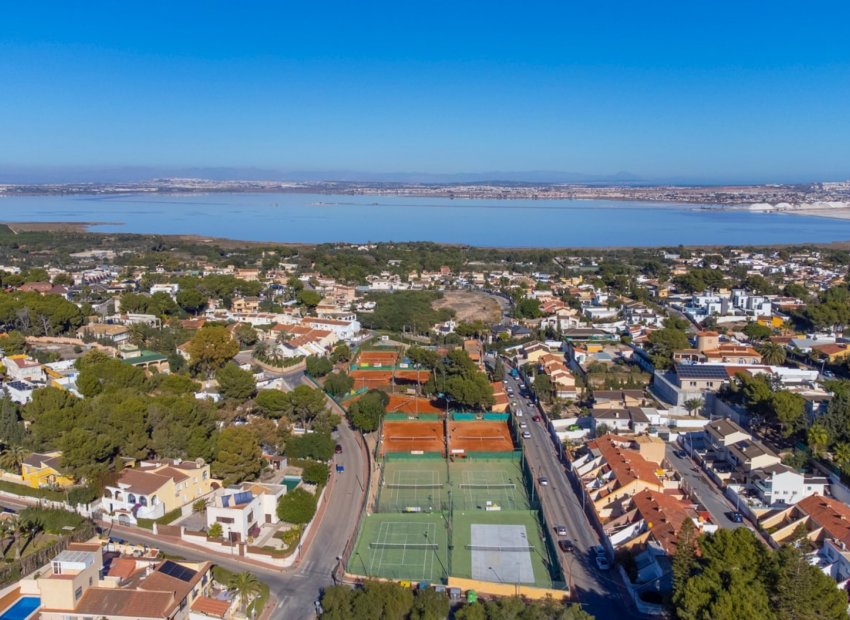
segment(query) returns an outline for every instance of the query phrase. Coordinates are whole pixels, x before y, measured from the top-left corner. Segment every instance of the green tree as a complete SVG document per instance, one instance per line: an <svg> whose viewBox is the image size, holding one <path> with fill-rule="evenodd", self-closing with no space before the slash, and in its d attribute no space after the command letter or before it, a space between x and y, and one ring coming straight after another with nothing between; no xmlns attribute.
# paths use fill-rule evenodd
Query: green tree
<svg viewBox="0 0 850 620"><path fill-rule="evenodd" d="M346 363L351 360L352 354L348 345L344 342L340 342L335 347L331 355L331 360L334 364L341 363Z"/></svg>
<svg viewBox="0 0 850 620"><path fill-rule="evenodd" d="M316 291L304 289L298 292L296 298L299 304L310 309L315 308L321 301L321 295Z"/></svg>
<svg viewBox="0 0 850 620"><path fill-rule="evenodd" d="M815 423L809 428L807 436L809 447L815 455L821 455L826 449L829 444L829 433L827 429L823 424Z"/></svg>
<svg viewBox="0 0 850 620"><path fill-rule="evenodd" d="M349 406L349 417L353 426L363 432L372 432L377 430L381 420L385 414L385 408L389 401L387 394L378 390L370 390Z"/></svg>
<svg viewBox="0 0 850 620"><path fill-rule="evenodd" d="M805 400L799 395L786 390L781 390L771 394L770 407L773 415L781 427L783 436L787 438L805 426Z"/></svg>
<svg viewBox="0 0 850 620"><path fill-rule="evenodd" d="M836 587L835 581L805 559L799 550L788 544L776 552L777 567L775 579L772 574L768 583L772 596L772 605L777 617L783 619L842 620L847 618L847 595Z"/></svg>
<svg viewBox="0 0 850 620"><path fill-rule="evenodd" d="M331 395L338 398L343 396L350 392L354 385L354 379L345 372L343 371L329 374L326 379L323 388Z"/></svg>
<svg viewBox="0 0 850 620"><path fill-rule="evenodd" d="M223 326L206 326L198 331L190 341L187 347L192 368L199 372L209 375L223 366L239 352L239 345L231 336L230 332Z"/></svg>
<svg viewBox="0 0 850 620"><path fill-rule="evenodd" d="M304 385L300 385L290 392L286 393L286 405L283 413L291 422L299 424L302 428L310 429L318 417L327 412L327 402L323 391Z"/></svg>
<svg viewBox="0 0 850 620"><path fill-rule="evenodd" d="M224 486L228 486L247 480L257 479L262 470L261 451L256 437L250 430L244 427L230 427L222 430L218 437L216 456L211 468L214 476L223 480Z"/></svg>
<svg viewBox="0 0 850 620"><path fill-rule="evenodd" d="M119 446L111 437L81 428L75 428L64 434L61 441L62 464L76 480L90 479L111 468L115 458L118 456Z"/></svg>
<svg viewBox="0 0 850 620"><path fill-rule="evenodd" d="M694 412L698 411L703 408L704 404L703 399L699 398L695 398L685 401L684 405L690 416L694 416Z"/></svg>
<svg viewBox="0 0 850 620"><path fill-rule="evenodd" d="M787 353L785 347L776 343L769 342L760 345L756 348L762 357L762 362L767 365L779 366L784 364L787 357Z"/></svg>
<svg viewBox="0 0 850 620"><path fill-rule="evenodd" d="M277 509L277 515L282 521L296 525L303 525L309 523L315 514L317 506L317 500L316 496L301 488L297 488L288 492L280 498Z"/></svg>
<svg viewBox="0 0 850 620"><path fill-rule="evenodd" d="M517 318L538 318L543 315L540 310L540 303L538 299L525 297L519 300L514 307L514 313Z"/></svg>
<svg viewBox="0 0 850 620"><path fill-rule="evenodd" d="M221 524L215 521L209 528L207 532L207 537L214 539L218 539L222 538L223 534L223 529Z"/></svg>
<svg viewBox="0 0 850 620"><path fill-rule="evenodd" d="M686 333L680 329L670 326L654 331L649 335L648 340L651 346L651 358L654 366L658 369L669 368L672 364L672 356L674 351L689 348L690 344Z"/></svg>
<svg viewBox="0 0 850 620"><path fill-rule="evenodd" d="M204 295L200 293L197 289L192 288L188 289L181 289L176 296L176 304L187 313L192 315L196 315L205 308L207 301Z"/></svg>
<svg viewBox="0 0 850 620"><path fill-rule="evenodd" d="M412 608L409 616L410 620L443 620L449 616L450 606L449 600L445 593L439 592L433 589L428 588L426 589L417 591L413 601Z"/></svg>
<svg viewBox="0 0 850 620"><path fill-rule="evenodd" d="M533 389L538 398L544 402L549 403L551 402L554 396L554 386L551 379L547 374L540 373L535 376L533 383Z"/></svg>
<svg viewBox="0 0 850 620"><path fill-rule="evenodd" d="M289 436L286 440L285 445L285 454L291 458L300 458L313 459L323 461L327 461L334 455L335 443L330 433L326 431L321 432L317 431L315 432Z"/></svg>
<svg viewBox="0 0 850 620"><path fill-rule="evenodd" d="M13 446L19 446L23 441L25 434L25 430L23 422L21 421L17 405L7 396L3 396L0 400L0 443Z"/></svg>
<svg viewBox="0 0 850 620"><path fill-rule="evenodd" d="M247 400L253 396L256 391L256 385L252 373L241 369L235 363L228 363L216 372L216 377L221 395L225 398L241 401Z"/></svg>
<svg viewBox="0 0 850 620"><path fill-rule="evenodd" d="M227 588L235 593L239 599L241 613L247 617L248 607L249 603L263 592L263 588L260 582L256 576L249 572L242 572L231 575L226 584Z"/></svg>
<svg viewBox="0 0 850 620"><path fill-rule="evenodd" d="M322 377L329 373L333 368L332 364L326 357L316 356L308 356L306 359L306 372L313 377Z"/></svg>
<svg viewBox="0 0 850 620"><path fill-rule="evenodd" d="M258 392L254 402L259 411L264 415L273 418L280 418L287 410L289 400L285 392L275 389L263 389Z"/></svg>
<svg viewBox="0 0 850 620"><path fill-rule="evenodd" d="M672 564L673 572L673 592L683 592L685 585L692 575L696 566L697 558L696 551L697 539L698 535L695 527L691 519L687 518L683 521L678 537L676 552L674 556Z"/></svg>
<svg viewBox="0 0 850 620"><path fill-rule="evenodd" d="M749 322L741 331L752 340L763 341L768 339L771 335L771 328L756 322Z"/></svg>
<svg viewBox="0 0 850 620"><path fill-rule="evenodd" d="M250 324L244 323L240 323L234 330L233 334L241 348L245 348L250 347L256 344L258 340L258 335L255 329Z"/></svg>
<svg viewBox="0 0 850 620"><path fill-rule="evenodd" d="M310 461L303 466L302 473L302 477L303 481L309 484L313 484L322 486L326 484L329 476L329 468L326 462Z"/></svg>
<svg viewBox="0 0 850 620"><path fill-rule="evenodd" d="M352 607L354 592L348 585L333 585L325 588L322 594L321 603L323 609L322 620L353 620Z"/></svg>

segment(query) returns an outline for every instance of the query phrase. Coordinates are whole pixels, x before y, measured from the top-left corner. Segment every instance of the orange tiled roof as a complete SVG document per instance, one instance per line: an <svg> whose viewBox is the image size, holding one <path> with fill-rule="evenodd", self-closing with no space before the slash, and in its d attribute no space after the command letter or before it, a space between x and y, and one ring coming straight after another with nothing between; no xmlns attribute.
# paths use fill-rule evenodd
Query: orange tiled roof
<svg viewBox="0 0 850 620"><path fill-rule="evenodd" d="M797 507L807 514L818 526L823 528L831 538L841 541L846 545L850 545L850 506L832 498L815 495L811 495L797 503Z"/></svg>
<svg viewBox="0 0 850 620"><path fill-rule="evenodd" d="M612 434L608 434L587 443L589 448L598 450L613 473L620 487L624 486L636 480L640 480L661 487L661 482L656 473L656 465L644 459L639 452L623 447L625 445L629 445L629 441Z"/></svg>
<svg viewBox="0 0 850 620"><path fill-rule="evenodd" d="M690 504L672 496L659 492L646 489L636 494L632 498L635 507L646 522L653 536L669 555L675 554L678 539L678 534L685 519L697 516Z"/></svg>

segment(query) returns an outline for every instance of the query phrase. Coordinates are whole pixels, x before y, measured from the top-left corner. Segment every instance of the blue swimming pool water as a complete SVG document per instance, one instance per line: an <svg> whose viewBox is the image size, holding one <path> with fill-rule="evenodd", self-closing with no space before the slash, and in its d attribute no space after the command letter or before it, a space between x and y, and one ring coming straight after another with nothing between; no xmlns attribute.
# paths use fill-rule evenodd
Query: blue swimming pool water
<svg viewBox="0 0 850 620"><path fill-rule="evenodd" d="M0 616L0 620L25 620L36 610L40 607L40 597L22 597L13 605L9 608Z"/></svg>
<svg viewBox="0 0 850 620"><path fill-rule="evenodd" d="M301 477L294 477L286 476L283 481L284 484L287 488L287 492L292 490L299 485L301 481Z"/></svg>

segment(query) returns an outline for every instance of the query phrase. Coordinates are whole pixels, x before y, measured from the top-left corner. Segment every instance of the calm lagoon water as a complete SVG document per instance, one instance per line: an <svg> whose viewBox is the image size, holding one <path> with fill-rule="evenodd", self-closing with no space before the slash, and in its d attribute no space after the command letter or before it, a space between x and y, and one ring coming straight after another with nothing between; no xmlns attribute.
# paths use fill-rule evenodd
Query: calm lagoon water
<svg viewBox="0 0 850 620"><path fill-rule="evenodd" d="M685 245L697 244L763 244L841 241L850 240L850 221L802 216L700 208L690 205L611 201L531 200L463 200L459 199L295 194L235 194L228 194L84 196L17 196L0 198L0 221L105 222L93 227L92 231L168 234L188 234L256 241L307 242L428 241L502 247L568 247Z"/></svg>

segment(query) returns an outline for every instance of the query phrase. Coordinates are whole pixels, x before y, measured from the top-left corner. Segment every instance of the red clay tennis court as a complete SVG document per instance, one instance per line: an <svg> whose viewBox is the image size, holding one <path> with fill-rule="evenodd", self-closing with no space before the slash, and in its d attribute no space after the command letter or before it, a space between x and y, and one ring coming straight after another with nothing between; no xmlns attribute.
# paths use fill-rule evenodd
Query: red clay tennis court
<svg viewBox="0 0 850 620"><path fill-rule="evenodd" d="M384 421L382 437L382 453L415 452L438 452L445 455L443 421Z"/></svg>
<svg viewBox="0 0 850 620"><path fill-rule="evenodd" d="M448 421L448 446L450 453L455 451L472 452L510 452L515 450L508 425L506 421Z"/></svg>
<svg viewBox="0 0 850 620"><path fill-rule="evenodd" d="M434 405L430 399L418 397L395 394L391 394L389 402L386 408L386 412L394 412L405 413L413 415L423 413L428 413L445 414L444 410Z"/></svg>
<svg viewBox="0 0 850 620"><path fill-rule="evenodd" d="M391 366L397 363L398 357L398 352L393 350L388 351L362 351L358 356L356 363L357 365L363 364L385 366Z"/></svg>
<svg viewBox="0 0 850 620"><path fill-rule="evenodd" d="M354 388L359 389L364 387L368 389L392 385L394 382L396 385L405 384L423 384L427 382L430 376L430 371L426 370L380 370L358 369L350 372L350 376L355 380Z"/></svg>

